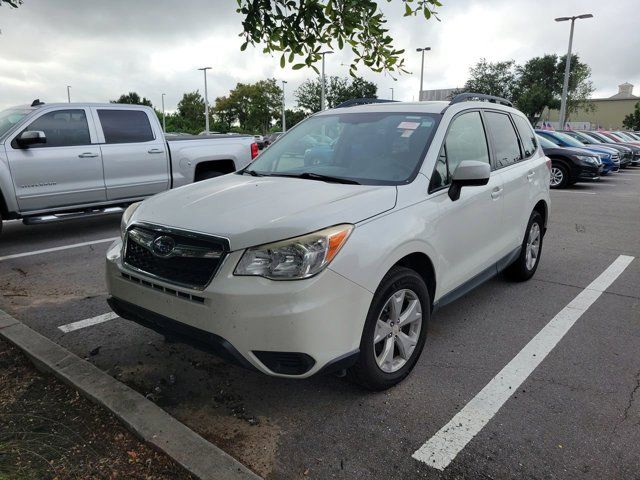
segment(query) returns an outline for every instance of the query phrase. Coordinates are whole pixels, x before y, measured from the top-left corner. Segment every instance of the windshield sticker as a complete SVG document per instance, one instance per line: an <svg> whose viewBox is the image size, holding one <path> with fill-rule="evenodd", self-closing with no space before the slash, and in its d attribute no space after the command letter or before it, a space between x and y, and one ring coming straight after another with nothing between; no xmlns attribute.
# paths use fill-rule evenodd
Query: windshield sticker
<svg viewBox="0 0 640 480"><path fill-rule="evenodd" d="M414 132L414 130L404 130L401 136L403 138L407 138L411 136Z"/></svg>
<svg viewBox="0 0 640 480"><path fill-rule="evenodd" d="M404 121L399 124L397 128L400 129L409 130L413 130L417 129L420 125L420 123L418 122L412 122Z"/></svg>

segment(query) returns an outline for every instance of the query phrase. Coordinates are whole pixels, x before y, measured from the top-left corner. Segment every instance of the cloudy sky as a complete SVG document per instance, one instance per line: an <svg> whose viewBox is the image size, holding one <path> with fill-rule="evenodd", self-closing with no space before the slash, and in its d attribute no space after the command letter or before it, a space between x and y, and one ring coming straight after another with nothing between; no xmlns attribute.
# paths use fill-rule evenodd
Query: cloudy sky
<svg viewBox="0 0 640 480"><path fill-rule="evenodd" d="M258 47L240 53L241 17L235 12L236 0L26 0L18 10L0 6L0 108L30 102L37 97L47 102L66 101L66 85L71 85L72 101L107 101L131 90L149 98L159 107L162 92L166 93L166 108L172 111L184 92L203 88L201 66L209 66L209 99L225 94L238 82L250 82L269 77L288 81L286 99L288 106L295 106L293 91L304 79L314 75L313 70L280 69L278 58L264 55ZM461 86L465 81L469 67L483 57L491 61L513 59L519 62L547 53L563 54L567 47L570 23L555 23L554 17L590 13L596 18L577 22L573 48L592 68L596 98L616 93L618 84L627 81L636 85L635 94L640 95L640 37L638 0L445 0L439 15L441 21L402 17L401 1L381 2L397 47L407 49L407 67L413 73L402 75L396 82L388 75L365 72L364 77L378 84L380 97L390 97L390 87L395 88L395 98L409 101L418 97L420 57L414 50L419 46L432 46L425 63L425 89ZM327 74L347 76L350 51L343 51L327 57Z"/></svg>

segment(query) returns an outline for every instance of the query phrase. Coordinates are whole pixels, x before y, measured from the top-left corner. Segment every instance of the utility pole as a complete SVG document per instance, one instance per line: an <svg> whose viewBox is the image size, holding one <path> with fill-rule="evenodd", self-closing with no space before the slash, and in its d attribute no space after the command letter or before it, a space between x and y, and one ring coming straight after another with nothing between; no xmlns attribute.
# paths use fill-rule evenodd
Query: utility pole
<svg viewBox="0 0 640 480"><path fill-rule="evenodd" d="M164 93L163 92L161 96L162 100L162 115L163 127L163 131L166 135L166 126L165 109L164 98L166 94Z"/></svg>
<svg viewBox="0 0 640 480"><path fill-rule="evenodd" d="M203 71L204 77L204 90L205 112L205 132L208 136L209 132L209 106L208 102L207 79L207 71L213 67L203 67L197 69Z"/></svg>
<svg viewBox="0 0 640 480"><path fill-rule="evenodd" d="M391 100L394 100L394 87L390 87L391 93Z"/></svg>
<svg viewBox="0 0 640 480"><path fill-rule="evenodd" d="M67 89L68 103L71 103L70 96L70 90L71 86L67 85Z"/></svg>
<svg viewBox="0 0 640 480"><path fill-rule="evenodd" d="M418 99L418 101L421 101L421 93L423 90L424 65L424 55L425 51L430 51L432 47L424 47L422 48L417 48L416 51L421 52L421 66L420 85L420 89Z"/></svg>
<svg viewBox="0 0 640 480"><path fill-rule="evenodd" d="M326 102L325 67L325 55L334 53L331 51L326 51L319 53L322 55L322 59L321 82L321 111L324 111L326 107Z"/></svg>
<svg viewBox="0 0 640 480"><path fill-rule="evenodd" d="M555 19L556 22L571 21L570 33L568 51L566 58L564 78L559 119L559 129L565 129L567 104L568 86L570 74L573 36L575 20L578 19L594 18L592 14L583 14L578 16L566 17L560 17Z"/></svg>
<svg viewBox="0 0 640 480"><path fill-rule="evenodd" d="M288 81L282 80L282 133L286 132L286 127L285 108L285 85Z"/></svg>

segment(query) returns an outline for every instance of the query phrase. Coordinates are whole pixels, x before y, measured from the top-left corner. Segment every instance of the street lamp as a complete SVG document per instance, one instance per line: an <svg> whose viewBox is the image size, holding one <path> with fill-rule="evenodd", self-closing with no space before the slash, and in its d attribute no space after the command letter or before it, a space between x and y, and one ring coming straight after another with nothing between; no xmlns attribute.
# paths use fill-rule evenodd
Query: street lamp
<svg viewBox="0 0 640 480"><path fill-rule="evenodd" d="M208 102L207 79L207 71L213 67L203 67L197 69L203 71L204 77L204 90L205 112L205 132L208 136L209 132L209 107Z"/></svg>
<svg viewBox="0 0 640 480"><path fill-rule="evenodd" d="M162 117L163 129L163 133L167 134L166 133L166 128L165 109L164 98L166 94L164 93L161 94L162 102Z"/></svg>
<svg viewBox="0 0 640 480"><path fill-rule="evenodd" d="M70 90L71 86L67 85L66 87L67 89L68 103L72 103L70 101Z"/></svg>
<svg viewBox="0 0 640 480"><path fill-rule="evenodd" d="M331 54L334 52L330 51L323 51L325 52L320 52L320 55L322 55L322 62L321 85L321 111L324 111L325 109L326 100L325 99L326 95L325 90L326 89L325 84L325 55L327 54Z"/></svg>
<svg viewBox="0 0 640 480"><path fill-rule="evenodd" d="M422 53L421 58L421 68L420 83L419 100L417 101L421 101L421 93L423 90L424 65L424 55L425 51L430 51L432 47L424 47L422 48L417 48L416 51Z"/></svg>
<svg viewBox="0 0 640 480"><path fill-rule="evenodd" d="M569 78L570 74L571 56L575 19L582 19L593 18L593 14L583 14L578 16L566 17L560 17L555 19L556 22L571 21L570 35L568 49L565 66L565 70L560 112L559 121L560 130L565 128L567 100Z"/></svg>
<svg viewBox="0 0 640 480"><path fill-rule="evenodd" d="M282 80L282 133L286 132L286 128L285 109L285 85L288 81Z"/></svg>
<svg viewBox="0 0 640 480"><path fill-rule="evenodd" d="M394 87L390 87L391 93L391 99L393 102L394 98Z"/></svg>

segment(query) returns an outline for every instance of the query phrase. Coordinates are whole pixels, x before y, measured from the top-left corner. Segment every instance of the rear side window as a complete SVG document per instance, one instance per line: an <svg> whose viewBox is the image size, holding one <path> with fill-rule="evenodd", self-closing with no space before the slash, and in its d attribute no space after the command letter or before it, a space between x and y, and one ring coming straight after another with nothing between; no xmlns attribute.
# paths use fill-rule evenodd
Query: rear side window
<svg viewBox="0 0 640 480"><path fill-rule="evenodd" d="M528 120L518 115L513 115L512 117L520 136L522 143L522 147L525 159L531 156L535 153L537 147L536 138L535 134Z"/></svg>
<svg viewBox="0 0 640 480"><path fill-rule="evenodd" d="M496 167L501 168L511 165L522 159L517 136L513 126L510 120L509 115L495 112L485 112L485 115L495 151L496 159Z"/></svg>
<svg viewBox="0 0 640 480"><path fill-rule="evenodd" d="M107 109L105 110L98 110L98 114L105 138L106 144L131 143L146 142L154 140L154 135L147 115L144 111Z"/></svg>
<svg viewBox="0 0 640 480"><path fill-rule="evenodd" d="M26 129L30 131L41 131L45 133L46 139L46 143L33 145L29 148L39 148L90 145L91 143L90 134L85 111L81 109L71 109L67 110L60 110L47 113L33 121Z"/></svg>
<svg viewBox="0 0 640 480"><path fill-rule="evenodd" d="M458 115L452 122L439 154L430 184L431 191L450 185L453 174L460 163L465 160L474 160L489 163L489 157L486 137L480 112L475 111Z"/></svg>

